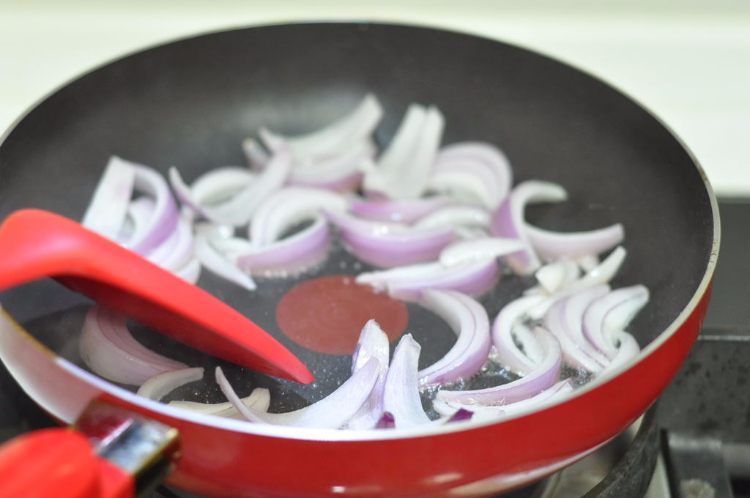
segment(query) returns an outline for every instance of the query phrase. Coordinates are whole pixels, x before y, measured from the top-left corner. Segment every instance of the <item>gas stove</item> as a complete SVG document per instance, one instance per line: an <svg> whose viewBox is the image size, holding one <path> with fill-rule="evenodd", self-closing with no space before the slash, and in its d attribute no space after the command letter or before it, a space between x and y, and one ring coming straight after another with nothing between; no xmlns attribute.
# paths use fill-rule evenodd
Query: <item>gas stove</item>
<svg viewBox="0 0 750 498"><path fill-rule="evenodd" d="M654 407L632 427L590 456L546 480L502 496L506 498L572 498L576 497L659 498L750 498L750 398L746 395L750 377L750 274L750 260L746 254L750 234L744 226L750 217L750 199L721 199L720 204L723 238L711 303L700 335L691 354L676 378ZM0 439L4 441L37 428L55 426L54 422L30 400L0 364ZM199 498L191 494L161 486L152 492L147 498Z"/></svg>

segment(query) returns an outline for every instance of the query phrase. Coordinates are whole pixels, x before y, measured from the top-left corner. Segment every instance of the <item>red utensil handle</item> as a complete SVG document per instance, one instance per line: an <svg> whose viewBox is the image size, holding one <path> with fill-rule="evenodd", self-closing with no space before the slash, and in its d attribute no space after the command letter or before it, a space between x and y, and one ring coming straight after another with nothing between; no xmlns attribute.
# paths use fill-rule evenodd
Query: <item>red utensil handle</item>
<svg viewBox="0 0 750 498"><path fill-rule="evenodd" d="M14 439L0 446L0 496L7 498L47 498L53 496L59 498L132 498L135 494L134 477L97 455L86 436L71 429L54 428L40 430Z"/></svg>

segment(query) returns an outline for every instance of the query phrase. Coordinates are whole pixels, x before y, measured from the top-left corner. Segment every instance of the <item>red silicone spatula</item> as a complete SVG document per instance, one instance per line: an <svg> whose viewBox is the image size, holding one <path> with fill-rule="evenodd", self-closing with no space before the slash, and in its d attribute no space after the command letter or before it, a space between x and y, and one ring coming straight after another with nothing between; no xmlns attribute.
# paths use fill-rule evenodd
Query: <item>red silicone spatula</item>
<svg viewBox="0 0 750 498"><path fill-rule="evenodd" d="M294 355L261 328L221 301L199 288L166 271L134 253L66 218L43 210L26 209L13 212L0 226L0 290L47 277L54 278L71 289L84 294L168 336L204 352L265 373L305 383L313 381L313 375Z"/></svg>

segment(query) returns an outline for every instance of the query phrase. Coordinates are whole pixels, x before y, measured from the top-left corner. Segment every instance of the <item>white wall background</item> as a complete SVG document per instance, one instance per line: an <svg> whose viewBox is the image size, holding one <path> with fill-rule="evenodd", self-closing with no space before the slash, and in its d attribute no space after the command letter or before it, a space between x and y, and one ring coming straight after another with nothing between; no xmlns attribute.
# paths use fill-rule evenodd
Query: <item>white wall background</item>
<svg viewBox="0 0 750 498"><path fill-rule="evenodd" d="M484 0L313 0L265 1L231 0L198 1L160 0L99 1L87 0L0 0L0 131L9 127L17 116L44 95L85 70L140 48L196 33L241 26L299 20L357 19L406 22L458 29L508 41L552 55L597 75L646 105L676 131L699 158L719 195L750 195L750 159L747 151L750 140L750 0L579 0L575 1L541 0L530 1Z"/></svg>

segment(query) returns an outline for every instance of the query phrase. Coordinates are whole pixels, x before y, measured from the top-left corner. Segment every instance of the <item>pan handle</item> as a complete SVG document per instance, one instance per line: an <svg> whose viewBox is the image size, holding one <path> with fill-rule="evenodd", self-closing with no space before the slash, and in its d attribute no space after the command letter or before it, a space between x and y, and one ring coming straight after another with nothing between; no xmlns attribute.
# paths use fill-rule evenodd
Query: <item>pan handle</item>
<svg viewBox="0 0 750 498"><path fill-rule="evenodd" d="M18 437L0 446L0 498L47 498L51 496L58 498L132 498L136 496L145 496L165 478L173 468L179 453L179 439L176 429L135 414L101 400L95 400L86 408L73 427L45 429Z"/></svg>
<svg viewBox="0 0 750 498"><path fill-rule="evenodd" d="M46 498L52 496L60 498L132 498L135 494L135 485L133 476L111 463L107 459L99 457L85 435L70 429L54 428L41 430L14 439L0 447L0 496L10 498Z"/></svg>

